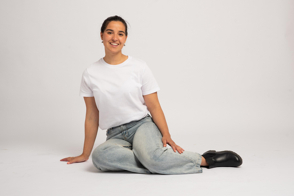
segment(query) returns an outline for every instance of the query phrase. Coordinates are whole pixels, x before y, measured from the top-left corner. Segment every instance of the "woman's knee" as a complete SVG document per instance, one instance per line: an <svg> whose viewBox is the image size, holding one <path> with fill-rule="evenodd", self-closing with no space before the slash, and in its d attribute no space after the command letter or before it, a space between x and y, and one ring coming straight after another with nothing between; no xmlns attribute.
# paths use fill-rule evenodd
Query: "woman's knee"
<svg viewBox="0 0 294 196"><path fill-rule="evenodd" d="M107 165L107 159L106 146L103 144L102 144L97 147L96 147L92 153L92 161L95 166L99 169L103 171L103 170L107 170L103 168Z"/></svg>

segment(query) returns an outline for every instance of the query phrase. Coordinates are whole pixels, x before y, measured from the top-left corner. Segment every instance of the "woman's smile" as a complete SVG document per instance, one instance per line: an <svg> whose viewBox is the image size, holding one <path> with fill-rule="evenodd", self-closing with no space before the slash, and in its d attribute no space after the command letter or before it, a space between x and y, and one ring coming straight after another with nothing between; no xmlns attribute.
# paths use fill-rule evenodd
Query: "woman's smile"
<svg viewBox="0 0 294 196"><path fill-rule="evenodd" d="M116 47L120 44L114 43L110 43L111 46L115 48Z"/></svg>

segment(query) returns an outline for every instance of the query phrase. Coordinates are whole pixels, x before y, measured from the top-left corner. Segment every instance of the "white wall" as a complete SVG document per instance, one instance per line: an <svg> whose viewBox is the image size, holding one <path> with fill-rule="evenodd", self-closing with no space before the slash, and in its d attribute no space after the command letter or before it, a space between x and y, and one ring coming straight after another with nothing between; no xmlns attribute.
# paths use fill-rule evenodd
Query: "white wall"
<svg viewBox="0 0 294 196"><path fill-rule="evenodd" d="M53 142L63 145L75 144L80 152L83 143L85 107L83 98L78 96L82 71L93 62L104 56L104 49L99 36L101 24L109 16L120 15L130 23L129 34L123 53L137 57L146 61L152 70L161 88L158 94L172 135L183 134L191 136L206 133L232 132L239 133L285 132L293 131L294 107L294 38L293 10L294 2L289 0L254 0L249 1L219 0L204 1L194 0L152 0L146 1L130 0L126 1L64 0L32 0L28 1L14 0L1 0L0 5L0 56L0 88L1 92L0 103L0 144L12 145L16 142L36 144ZM100 130L95 145L105 141L105 131Z"/></svg>

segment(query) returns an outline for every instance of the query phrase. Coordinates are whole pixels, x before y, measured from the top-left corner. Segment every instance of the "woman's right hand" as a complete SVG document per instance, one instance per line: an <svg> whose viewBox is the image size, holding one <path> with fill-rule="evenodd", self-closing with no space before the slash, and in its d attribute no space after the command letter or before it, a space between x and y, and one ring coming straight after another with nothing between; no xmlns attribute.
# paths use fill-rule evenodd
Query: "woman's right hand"
<svg viewBox="0 0 294 196"><path fill-rule="evenodd" d="M82 154L83 155L81 155L74 157L69 157L61 159L60 161L67 161L67 164L77 163L80 162L84 162L88 160L90 158L88 157L87 157Z"/></svg>

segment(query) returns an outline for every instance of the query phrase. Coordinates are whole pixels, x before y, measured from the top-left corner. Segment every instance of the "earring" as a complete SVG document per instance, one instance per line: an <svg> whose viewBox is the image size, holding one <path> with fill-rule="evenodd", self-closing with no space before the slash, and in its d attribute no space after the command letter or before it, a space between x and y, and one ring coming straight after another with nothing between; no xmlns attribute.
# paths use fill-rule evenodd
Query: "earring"
<svg viewBox="0 0 294 196"><path fill-rule="evenodd" d="M124 45L125 47L125 44Z"/></svg>
<svg viewBox="0 0 294 196"><path fill-rule="evenodd" d="M100 42L103 43L103 42L104 41Z"/></svg>

